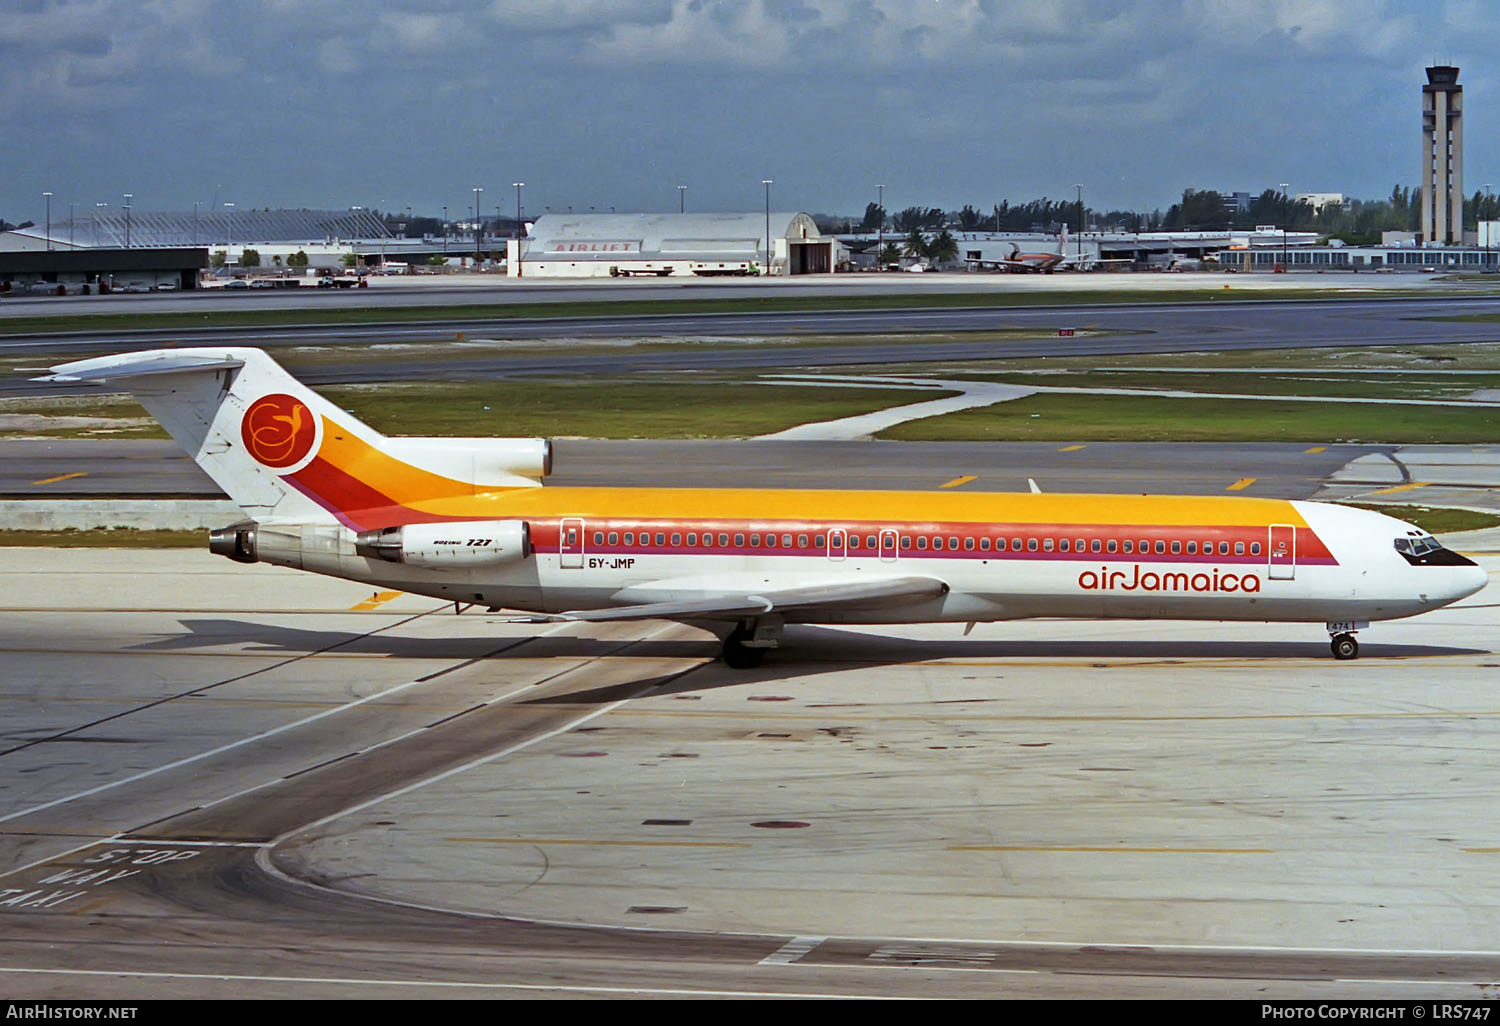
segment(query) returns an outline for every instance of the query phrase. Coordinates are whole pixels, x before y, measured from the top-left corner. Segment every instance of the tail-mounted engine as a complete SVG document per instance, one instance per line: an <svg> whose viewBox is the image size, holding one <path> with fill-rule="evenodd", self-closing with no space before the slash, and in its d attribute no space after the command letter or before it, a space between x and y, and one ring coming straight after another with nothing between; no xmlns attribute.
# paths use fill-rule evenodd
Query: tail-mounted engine
<svg viewBox="0 0 1500 1026"><path fill-rule="evenodd" d="M449 568L498 565L518 562L532 555L528 522L513 521L475 521L404 525L362 532L355 537L355 553L360 556L395 563L432 568Z"/></svg>

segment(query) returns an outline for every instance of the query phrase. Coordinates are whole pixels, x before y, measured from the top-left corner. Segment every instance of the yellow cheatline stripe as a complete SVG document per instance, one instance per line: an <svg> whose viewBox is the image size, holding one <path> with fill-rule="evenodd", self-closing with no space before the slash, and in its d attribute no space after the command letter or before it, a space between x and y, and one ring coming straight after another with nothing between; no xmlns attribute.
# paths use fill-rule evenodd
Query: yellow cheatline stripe
<svg viewBox="0 0 1500 1026"><path fill-rule="evenodd" d="M88 472L73 472L49 478L30 482L34 485L42 485L55 483L84 476L87 476Z"/></svg>
<svg viewBox="0 0 1500 1026"><path fill-rule="evenodd" d="M421 511L457 519L489 519L560 516L595 518L691 519L718 518L810 520L993 522L1075 524L1264 526L1273 523L1308 526L1292 504L1285 500L1235 496L1181 496L1032 494L952 490L895 492L788 490L733 490L629 488L579 488L561 486L524 488L467 496L434 497L412 505Z"/></svg>
<svg viewBox="0 0 1500 1026"><path fill-rule="evenodd" d="M1251 477L1246 477L1238 480L1229 486L1226 490L1231 491L1237 491L1245 489L1251 484L1255 482L1259 478Z"/></svg>
<svg viewBox="0 0 1500 1026"><path fill-rule="evenodd" d="M1083 444L1076 444L1058 449L1059 452L1071 452L1081 450L1087 447Z"/></svg>
<svg viewBox="0 0 1500 1026"><path fill-rule="evenodd" d="M958 477L942 484L939 488L952 488L960 486L976 479L977 475L967 475Z"/></svg>
<svg viewBox="0 0 1500 1026"><path fill-rule="evenodd" d="M1315 446L1304 450L1304 454L1314 454L1323 452L1327 450L1328 446Z"/></svg>
<svg viewBox="0 0 1500 1026"><path fill-rule="evenodd" d="M375 593L368 599L351 607L349 611L367 611L372 610L402 595L401 591L385 591Z"/></svg>
<svg viewBox="0 0 1500 1026"><path fill-rule="evenodd" d="M992 846L988 845L949 845L946 850L958 852L1026 852L1112 854L1272 854L1275 850L1260 848L1188 848L1166 847L1126 847L1027 845Z"/></svg>
<svg viewBox="0 0 1500 1026"><path fill-rule="evenodd" d="M1413 482L1369 493L1371 495L1383 495L1397 493L1412 490L1430 485L1432 482L1421 481L1419 482Z"/></svg>
<svg viewBox="0 0 1500 1026"><path fill-rule="evenodd" d="M567 845L590 846L659 847L710 848L748 848L752 846L747 842L642 841L607 840L600 839L521 838L447 837L445 841L456 843L468 843L513 845Z"/></svg>

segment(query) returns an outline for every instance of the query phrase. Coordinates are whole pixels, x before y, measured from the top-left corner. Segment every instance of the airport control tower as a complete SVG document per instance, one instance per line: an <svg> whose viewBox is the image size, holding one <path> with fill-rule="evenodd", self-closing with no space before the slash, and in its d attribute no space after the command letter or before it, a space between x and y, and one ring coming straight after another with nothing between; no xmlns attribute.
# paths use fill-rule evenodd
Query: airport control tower
<svg viewBox="0 0 1500 1026"><path fill-rule="evenodd" d="M1422 177L1421 241L1460 245L1463 240L1462 224L1463 184L1462 86L1457 84L1459 68L1451 66L1433 66L1426 69L1428 83L1423 86Z"/></svg>

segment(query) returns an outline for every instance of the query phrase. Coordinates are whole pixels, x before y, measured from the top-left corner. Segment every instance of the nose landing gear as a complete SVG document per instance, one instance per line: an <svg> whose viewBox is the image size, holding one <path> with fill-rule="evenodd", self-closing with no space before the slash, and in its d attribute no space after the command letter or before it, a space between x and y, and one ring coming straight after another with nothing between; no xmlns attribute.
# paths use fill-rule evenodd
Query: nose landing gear
<svg viewBox="0 0 1500 1026"><path fill-rule="evenodd" d="M1351 660L1357 658L1359 649L1358 642L1352 634L1346 633L1335 634L1331 639L1331 647L1334 658L1338 660Z"/></svg>

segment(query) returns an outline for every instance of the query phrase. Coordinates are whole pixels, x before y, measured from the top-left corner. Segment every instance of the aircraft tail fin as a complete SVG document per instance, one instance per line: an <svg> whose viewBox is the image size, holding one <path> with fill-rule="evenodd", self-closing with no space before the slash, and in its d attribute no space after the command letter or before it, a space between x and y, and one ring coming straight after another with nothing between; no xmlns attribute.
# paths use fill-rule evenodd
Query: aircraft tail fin
<svg viewBox="0 0 1500 1026"><path fill-rule="evenodd" d="M53 367L47 382L110 382L131 393L234 501L258 522L341 523L355 530L445 518L429 509L433 500L507 488L537 486L550 468L550 443L540 439L387 438L303 385L259 349L229 347L143 351L78 361Z"/></svg>

